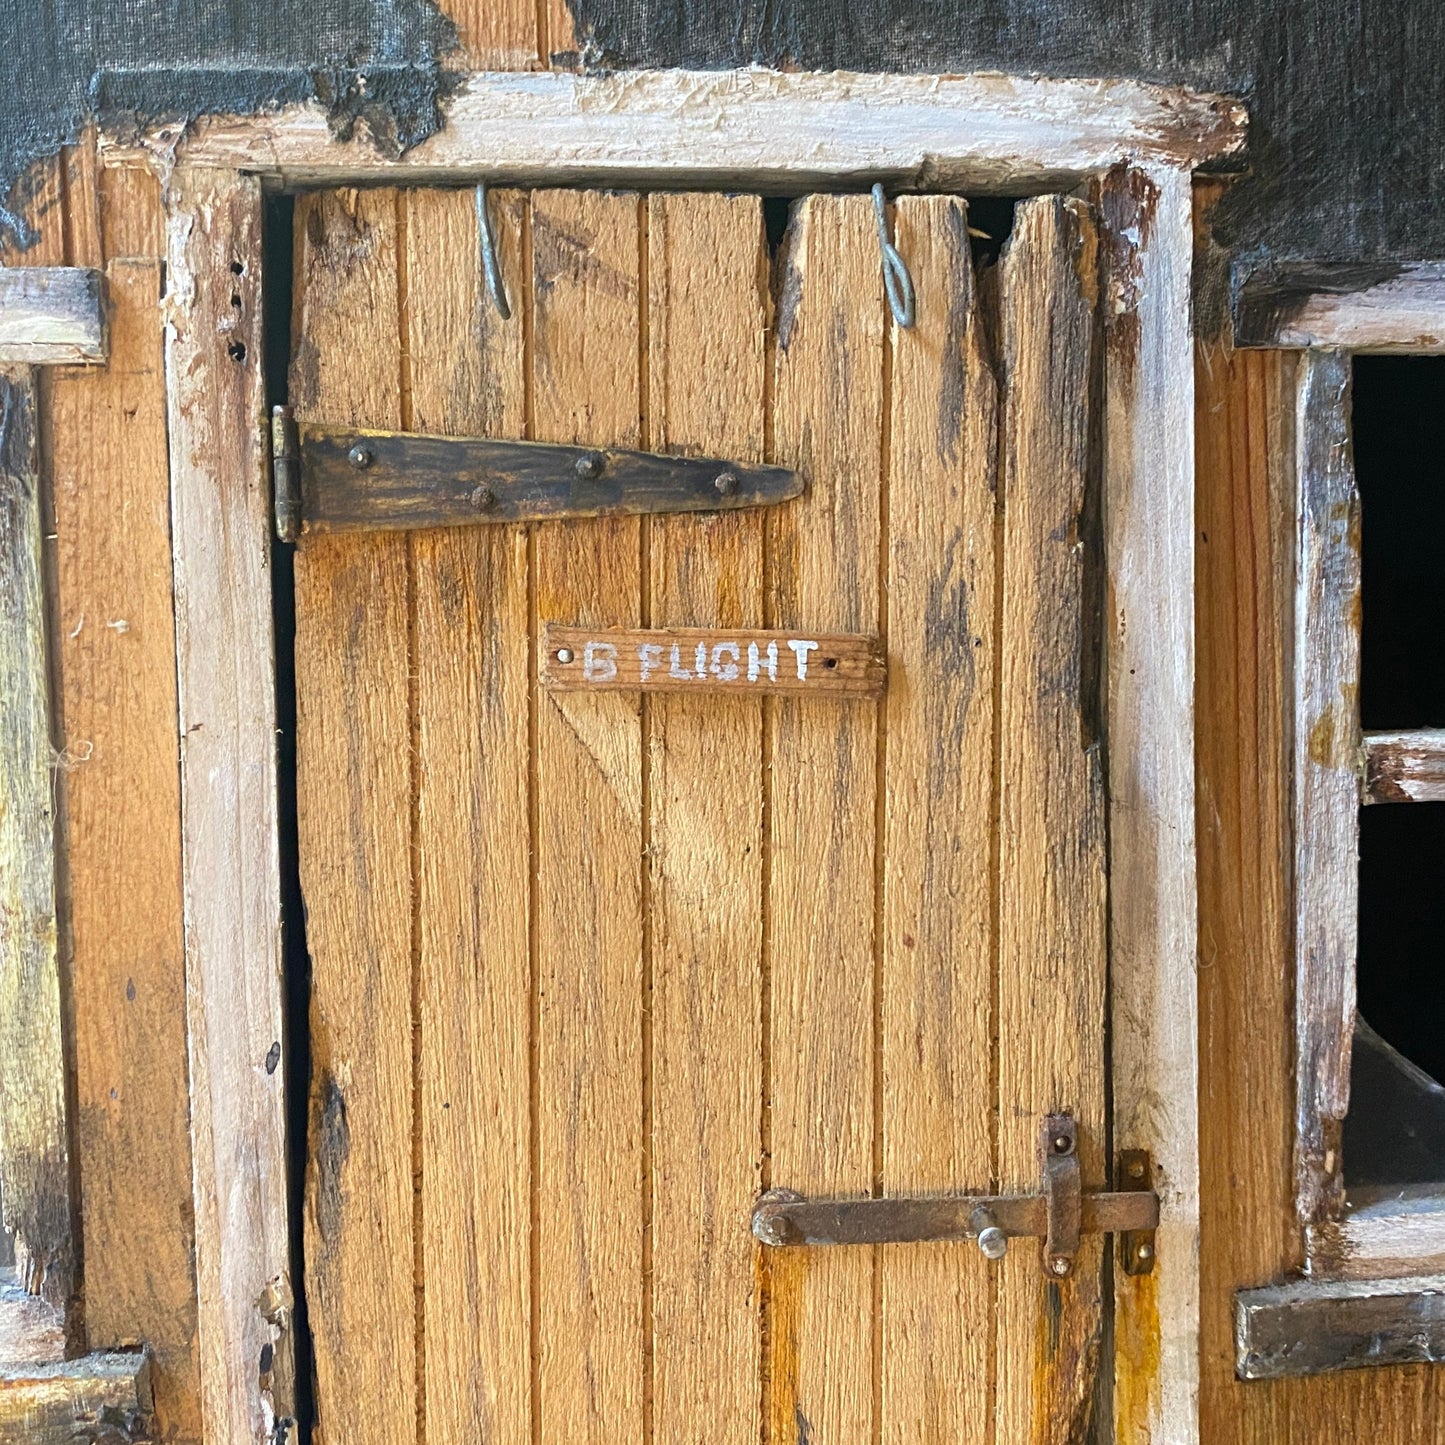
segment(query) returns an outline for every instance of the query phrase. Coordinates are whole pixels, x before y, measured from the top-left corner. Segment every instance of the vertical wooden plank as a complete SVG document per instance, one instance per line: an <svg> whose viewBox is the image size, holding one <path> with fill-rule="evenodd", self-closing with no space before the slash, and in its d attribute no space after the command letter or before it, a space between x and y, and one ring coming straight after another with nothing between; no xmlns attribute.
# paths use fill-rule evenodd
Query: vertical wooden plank
<svg viewBox="0 0 1445 1445"><path fill-rule="evenodd" d="M539 24L543 11L537 0L452 0L446 11L457 27L460 47L469 68L476 70L530 70L546 64Z"/></svg>
<svg viewBox="0 0 1445 1445"><path fill-rule="evenodd" d="M1194 414L1190 295L1193 248L1191 178L1184 169L1119 167L1104 178L1100 195L1106 302L1105 502L1108 614L1105 620L1109 811L1111 1068L1114 1148L1151 1150L1161 1207L1154 1273L1134 1278L1115 1272L1115 1380L1116 1438L1128 1444L1198 1441L1199 1285L1197 906L1194 816Z"/></svg>
<svg viewBox="0 0 1445 1445"><path fill-rule="evenodd" d="M318 1418L326 1443L411 1439L416 1429L417 1371L413 1275L412 912L408 542L404 535L316 538L297 550L295 563L299 846L312 976L312 1079L306 1218L307 1283L315 1358ZM291 399L299 418L394 428L401 423L395 192L376 190L320 193L301 198L296 210L297 264Z"/></svg>
<svg viewBox="0 0 1445 1445"><path fill-rule="evenodd" d="M772 1185L841 1198L869 1195L873 1181L873 968L877 707L869 702L778 699L771 710L771 1101ZM880 438L883 414L883 302L874 219L868 197L813 196L799 203L788 240L778 307L774 428L776 461L803 471L805 495L770 514L769 625L874 633L879 621ZM868 1440L873 1423L872 1262L866 1250L783 1253L770 1261L771 1440Z"/></svg>
<svg viewBox="0 0 1445 1445"><path fill-rule="evenodd" d="M443 530L413 536L418 741L420 1094L426 1429L428 1445L531 1438L529 1372L530 1291L529 914L529 643L527 530L521 526ZM503 322L482 285L472 192L415 191L405 196L411 425L425 432L522 437L526 427L521 243L526 199L520 192L497 191L488 198L501 268L513 296L514 317Z"/></svg>
<svg viewBox="0 0 1445 1445"><path fill-rule="evenodd" d="M47 607L43 577L38 428L34 374L27 368L0 369L0 597L0 737L5 741L5 766L0 771L0 1060L0 1184L5 1228L16 1236L17 1269L24 1288L65 1312L71 1305L75 1284L57 932Z"/></svg>
<svg viewBox="0 0 1445 1445"><path fill-rule="evenodd" d="M60 370L52 380L50 422L55 524L70 917L68 959L75 1025L76 1141L85 1260L87 1342L93 1350L148 1346L160 1434L185 1439L201 1438L182 904L180 783L176 762L176 661L159 260L112 263L106 272L112 349L107 367Z"/></svg>
<svg viewBox="0 0 1445 1445"><path fill-rule="evenodd" d="M67 265L101 268L105 262L100 223L100 198L95 129L88 126L76 144L66 146L62 153L65 173L64 187L65 246Z"/></svg>
<svg viewBox="0 0 1445 1445"><path fill-rule="evenodd" d="M1052 1112L1076 1118L1084 1186L1101 1188L1105 1168L1104 1033L1106 960L1103 779L1095 719L1085 713L1091 667L1084 624L1087 542L1084 512L1091 454L1090 393L1095 333L1094 229L1087 211L1076 201L1046 196L1020 204L1000 274L1001 337L1005 374L999 746L998 1178L1004 1192L1038 1189L1041 1120ZM1101 1241L1085 1236L1072 1277L1060 1281L1046 1275L1037 1249L1015 1245L1000 1266L997 1338L998 1440L1066 1443L1083 1437L1090 1416L1100 1344Z"/></svg>
<svg viewBox="0 0 1445 1445"><path fill-rule="evenodd" d="M658 697L649 700L653 1007L652 1132L655 1439L756 1441L759 1433L757 1251L745 1224L761 1180L762 708L757 699ZM657 195L647 202L651 448L757 461L763 454L767 253L758 199L715 195ZM650 622L657 627L762 625L762 514L737 513L653 519L650 525Z"/></svg>
<svg viewBox="0 0 1445 1445"><path fill-rule="evenodd" d="M282 998L268 471L263 410L259 181L238 174L179 171L172 174L167 195L167 376L182 792L183 870L203 1420L208 1438L258 1442L287 1437L274 1418L292 1414L282 1385L291 1379L284 1092L280 1055Z"/></svg>
<svg viewBox="0 0 1445 1445"><path fill-rule="evenodd" d="M642 772L639 698L635 696L538 692L536 697L537 879L536 963L539 970L537 1260L540 1437L592 1442L642 1438L643 1099L641 918ZM639 204L636 196L550 190L533 194L531 221L532 261L534 427L537 440L635 446L639 436ZM638 520L548 524L535 530L535 622L638 625L641 575Z"/></svg>
<svg viewBox="0 0 1445 1445"><path fill-rule="evenodd" d="M902 198L894 208L895 239L926 302L910 332L894 328L888 467L888 652L883 957L883 1184L887 1194L947 1194L980 1190L993 1175L990 1094L993 959L992 836L997 389L977 297L963 200L940 196ZM882 1251L883 1441L982 1441L988 1438L990 1265L976 1249L928 1245Z"/></svg>
<svg viewBox="0 0 1445 1445"><path fill-rule="evenodd" d="M1296 1206L1300 1223L1308 1229L1338 1216L1343 1200L1339 1130L1348 1107L1355 997L1360 785L1360 514L1349 435L1351 361L1347 353L1307 351L1299 361L1294 413L1295 508L1298 530L1294 616L1293 794L1292 813L1295 850Z"/></svg>
<svg viewBox="0 0 1445 1445"><path fill-rule="evenodd" d="M100 221L106 259L160 256L163 252L161 199L159 183L151 169L136 166L112 166L101 168L99 175Z"/></svg>
<svg viewBox="0 0 1445 1445"><path fill-rule="evenodd" d="M1293 1102L1288 1084L1293 1071L1289 787L1294 519L1293 419L1296 359L1288 353L1229 350L1223 343L1201 341L1197 347L1198 607L1198 797L1200 910L1201 1438L1262 1444L1288 1439L1284 1392L1275 1386L1246 1387L1235 1376L1232 1297L1240 1286L1279 1278L1297 1263L1293 1226Z"/></svg>

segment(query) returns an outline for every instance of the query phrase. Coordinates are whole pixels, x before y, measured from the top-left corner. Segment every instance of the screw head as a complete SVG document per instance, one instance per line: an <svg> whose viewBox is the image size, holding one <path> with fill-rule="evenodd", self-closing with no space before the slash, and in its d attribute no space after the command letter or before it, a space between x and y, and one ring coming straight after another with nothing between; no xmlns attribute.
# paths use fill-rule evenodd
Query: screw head
<svg viewBox="0 0 1445 1445"><path fill-rule="evenodd" d="M351 448L348 453L348 460L351 466L359 470L369 467L374 459L374 454L370 448L362 444L358 443Z"/></svg>
<svg viewBox="0 0 1445 1445"><path fill-rule="evenodd" d="M1065 1257L1053 1257L1050 1261L1050 1269L1053 1274L1060 1277L1067 1275L1070 1270L1070 1263Z"/></svg>
<svg viewBox="0 0 1445 1445"><path fill-rule="evenodd" d="M600 453L592 452L579 457L575 463L575 471L578 477L585 479L595 478L600 475L604 467L604 459Z"/></svg>
<svg viewBox="0 0 1445 1445"><path fill-rule="evenodd" d="M1136 1257L1141 1261L1147 1261L1152 1258L1154 1252L1152 1246L1147 1243L1140 1243L1136 1248Z"/></svg>
<svg viewBox="0 0 1445 1445"><path fill-rule="evenodd" d="M495 505L498 500L495 491L488 485L482 484L474 488L470 495L470 500L473 506L479 510L486 510Z"/></svg>
<svg viewBox="0 0 1445 1445"><path fill-rule="evenodd" d="M1060 1134L1055 1136L1052 1142L1055 1152L1061 1154L1066 1154L1070 1152L1072 1148L1072 1140L1066 1135Z"/></svg>
<svg viewBox="0 0 1445 1445"><path fill-rule="evenodd" d="M717 476L714 483L715 488L721 496L731 496L737 492L739 484L737 476L732 471L724 471Z"/></svg>
<svg viewBox="0 0 1445 1445"><path fill-rule="evenodd" d="M1130 1177L1137 1179L1143 1179L1145 1171L1143 1162L1139 1160L1134 1160L1130 1165L1128 1170Z"/></svg>
<svg viewBox="0 0 1445 1445"><path fill-rule="evenodd" d="M572 662L574 658L574 652L569 648L563 647L558 649L556 656L557 662L564 665Z"/></svg>

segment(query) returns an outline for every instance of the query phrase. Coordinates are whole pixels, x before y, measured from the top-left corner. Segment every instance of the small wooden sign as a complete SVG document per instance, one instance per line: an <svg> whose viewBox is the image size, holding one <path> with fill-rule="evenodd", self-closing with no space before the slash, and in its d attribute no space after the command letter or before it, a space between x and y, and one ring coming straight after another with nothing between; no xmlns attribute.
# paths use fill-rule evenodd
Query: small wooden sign
<svg viewBox="0 0 1445 1445"><path fill-rule="evenodd" d="M588 629L551 624L546 627L541 667L542 684L554 690L642 690L662 692L703 692L813 694L840 696L875 696L882 690L886 670L876 639L861 635L774 631L691 629Z"/></svg>

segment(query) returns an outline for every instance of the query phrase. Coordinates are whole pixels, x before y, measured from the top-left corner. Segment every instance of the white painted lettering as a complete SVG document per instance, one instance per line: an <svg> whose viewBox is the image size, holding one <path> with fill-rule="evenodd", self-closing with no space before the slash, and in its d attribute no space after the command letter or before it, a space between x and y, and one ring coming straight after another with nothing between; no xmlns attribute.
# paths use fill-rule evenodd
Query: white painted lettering
<svg viewBox="0 0 1445 1445"><path fill-rule="evenodd" d="M611 680L617 676L617 649L612 643L589 641L585 644L583 664L584 679L589 682L601 682Z"/></svg>
<svg viewBox="0 0 1445 1445"><path fill-rule="evenodd" d="M736 643L725 642L716 644L712 649L711 660L711 672L720 681L728 682L738 679L739 673L740 648ZM731 660L727 662L722 661L723 656L728 656Z"/></svg>
<svg viewBox="0 0 1445 1445"><path fill-rule="evenodd" d="M798 680L806 680L807 674L807 653L818 649L818 643L813 641L797 640L789 640L787 644L796 656L797 676Z"/></svg>
<svg viewBox="0 0 1445 1445"><path fill-rule="evenodd" d="M776 641L772 641L767 644L766 654L761 658L758 644L752 641L748 645L748 665L747 676L749 682L758 682L761 671L764 667L770 680L776 681L777 673L778 650Z"/></svg>
<svg viewBox="0 0 1445 1445"><path fill-rule="evenodd" d="M680 667L680 650L679 645L673 644L670 649L670 660L669 677L680 680L692 680L692 674Z"/></svg>
<svg viewBox="0 0 1445 1445"><path fill-rule="evenodd" d="M704 680L706 676L706 668L707 648L705 643L700 643L696 645L695 658L695 676L697 680Z"/></svg>
<svg viewBox="0 0 1445 1445"><path fill-rule="evenodd" d="M660 645L652 643L641 643L638 649L638 656L640 667L640 680L645 683L661 664L662 650Z"/></svg>

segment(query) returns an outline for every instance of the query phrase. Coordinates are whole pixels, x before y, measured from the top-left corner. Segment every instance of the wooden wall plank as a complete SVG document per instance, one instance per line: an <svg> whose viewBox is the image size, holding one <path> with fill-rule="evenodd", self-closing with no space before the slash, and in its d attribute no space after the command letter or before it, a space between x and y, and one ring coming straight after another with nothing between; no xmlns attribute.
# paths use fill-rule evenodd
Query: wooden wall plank
<svg viewBox="0 0 1445 1445"><path fill-rule="evenodd" d="M1152 1274L1115 1277L1115 1411L1120 1445L1168 1440L1183 1445L1198 1439L1198 1102L1197 893L1194 818L1194 576L1193 377L1190 294L1193 251L1190 176L1183 169L1118 167L1099 186L1106 328L1104 521L1107 575L1105 696L1109 794L1110 960L1109 1041L1114 1149L1149 1149L1162 1210Z"/></svg>
<svg viewBox="0 0 1445 1445"><path fill-rule="evenodd" d="M167 390L177 647L190 1075L203 1416L208 1437L238 1441L286 1438L274 1421L291 1416L290 1251L287 1206L281 999L280 879L277 827L268 465L264 447L260 254L261 192L255 179L223 173L174 172L167 193Z"/></svg>
<svg viewBox="0 0 1445 1445"><path fill-rule="evenodd" d="M539 1232L537 1337L541 1438L588 1441L643 1438L643 1220L642 770L639 698L623 694L539 693L536 698L536 786L538 793L536 958L539 976L536 1226ZM531 218L534 429L536 440L637 446L640 420L639 203L635 196L546 190L533 194ZM640 622L640 523L635 517L539 527L535 536L535 620L634 626Z"/></svg>
<svg viewBox="0 0 1445 1445"><path fill-rule="evenodd" d="M912 331L892 330L891 422L888 461L888 647L882 1035L883 1183L887 1194L965 1193L983 1188L993 1174L991 1098L993 739L997 389L976 290L964 202L950 197L907 197L894 206L895 243L906 257L919 295L928 298ZM989 1439L991 1267L978 1250L943 1244L882 1251L883 1441L983 1441Z"/></svg>
<svg viewBox="0 0 1445 1445"><path fill-rule="evenodd" d="M120 258L160 256L164 251L160 182L152 169L132 166L103 168L99 175L100 223L105 255L110 261Z"/></svg>
<svg viewBox="0 0 1445 1445"><path fill-rule="evenodd" d="M425 1304L426 1440L432 1443L530 1439L530 929L528 540L525 526L418 532L411 539L416 594L417 838L419 857L419 1109L422 1146L421 1280ZM522 238L526 197L498 191L489 198L502 272L515 298L513 319L502 321L482 285L473 197L466 191L416 191L405 195L408 354L412 427L434 433L522 437L526 427Z"/></svg>
<svg viewBox="0 0 1445 1445"><path fill-rule="evenodd" d="M539 24L542 12L536 0L447 0L446 13L457 24L459 44L468 69L505 71L532 70L546 64Z"/></svg>
<svg viewBox="0 0 1445 1445"><path fill-rule="evenodd" d="M1348 1106L1351 1047L1354 1023L1358 888L1360 568L1360 516L1349 436L1351 359L1339 352L1310 352L1301 359L1297 373L1294 431L1298 541L1294 622L1293 827L1295 854L1296 1208L1305 1228L1336 1218L1344 1202L1339 1128Z"/></svg>
<svg viewBox="0 0 1445 1445"><path fill-rule="evenodd" d="M409 669L410 603L407 539L402 535L319 538L296 552L298 807L301 878L312 972L312 1078L305 1239L320 1428L327 1443L411 1439L416 1429L418 1368L413 1280L412 746ZM388 427L400 426L397 196L379 191L322 193L302 198L296 212L297 261L290 398L299 418Z"/></svg>
<svg viewBox="0 0 1445 1445"><path fill-rule="evenodd" d="M652 1121L654 1438L756 1440L759 1435L757 1250L745 1226L761 1178L762 704L758 698L654 697L647 705L651 811ZM661 451L713 451L748 462L763 458L768 258L758 199L717 195L655 195L648 200L649 447ZM755 512L650 519L650 622L653 627L756 627L762 622L763 516Z"/></svg>
<svg viewBox="0 0 1445 1445"><path fill-rule="evenodd" d="M188 1441L201 1439L182 904L180 783L175 754L177 694L160 261L114 262L107 270L113 350L107 368L59 371L52 380L49 428L57 549L58 627L70 917L67 955L75 1024L76 1140L85 1261L86 1331L90 1348L148 1347L152 1354L156 1413L161 1434Z"/></svg>
<svg viewBox="0 0 1445 1445"><path fill-rule="evenodd" d="M23 1287L67 1312L76 1288L62 1014L58 954L47 600L42 561L42 513L37 405L33 372L18 368L0 370L0 579L0 737L5 740L6 765L0 772L0 1060L0 1186L5 1228L16 1236L17 1267Z"/></svg>
<svg viewBox="0 0 1445 1445"><path fill-rule="evenodd" d="M1104 1046L1106 949L1104 796L1097 718L1087 715L1090 659L1084 617L1089 538L1084 515L1091 448L1089 405L1095 338L1094 227L1081 203L1045 196L1020 204L1000 274L1001 335L1005 375L999 722L998 1180L1003 1191L1036 1189L1040 1171L1040 1125L1045 1115L1064 1112L1076 1118L1084 1187L1102 1187L1105 1173ZM1071 1279L1048 1277L1035 1250L1015 1247L999 1265L997 1430L999 1440L1064 1442L1080 1438L1092 1409L1095 1373L1100 1363L1100 1240L1086 1237Z"/></svg>
<svg viewBox="0 0 1445 1445"><path fill-rule="evenodd" d="M878 706L869 702L779 698L770 706L769 739L772 774L770 911L772 1184L807 1194L865 1197L873 1188L875 802ZM869 632L878 628L884 301L880 286L877 236L867 196L815 196L798 203L787 241L778 306L773 459L804 473L806 494L770 513L768 624ZM863 1251L792 1251L769 1260L771 1439L862 1440L870 1437L874 1411L871 1258Z"/></svg>

